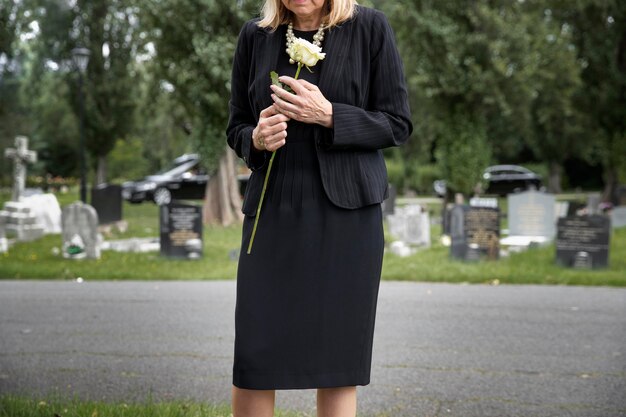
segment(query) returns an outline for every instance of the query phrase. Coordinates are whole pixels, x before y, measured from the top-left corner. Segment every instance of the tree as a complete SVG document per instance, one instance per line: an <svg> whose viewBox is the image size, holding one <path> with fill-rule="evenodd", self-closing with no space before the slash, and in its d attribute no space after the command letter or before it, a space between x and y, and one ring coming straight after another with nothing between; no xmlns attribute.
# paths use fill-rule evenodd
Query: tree
<svg viewBox="0 0 626 417"><path fill-rule="evenodd" d="M234 2L230 0L142 0L141 24L149 30L149 41L154 44L156 51L155 59L159 78L173 86L173 95L187 112L189 133L208 170L213 173L207 186L204 215L205 222L227 225L242 216L240 211L241 203L235 173L235 160L232 152L227 149L224 133L228 118L227 99L230 95L229 88L231 65L238 32L244 22L253 15L256 5L249 2Z"/></svg>
<svg viewBox="0 0 626 417"><path fill-rule="evenodd" d="M444 172L467 194L475 188L465 181L477 179L489 161L492 154L502 159L510 158L518 154L530 129L530 104L532 96L528 82L534 69L529 53L530 37L524 25L523 12L518 5L508 2L476 1L469 4L460 0L443 2L420 0L405 0L397 2L386 2L382 6L393 22L405 65L416 129L412 136L423 145L410 145L409 152L431 151ZM483 155L470 158L459 158L457 153L472 150Z"/></svg>
<svg viewBox="0 0 626 417"><path fill-rule="evenodd" d="M530 80L533 90L533 98L531 106L533 134L527 135L526 142L538 158L548 164L548 190L557 194L562 191L561 185L562 165L568 158L581 156L589 151L589 143L584 134L584 117L575 105L575 97L582 85L580 73L581 67L577 60L576 51L572 44L571 30L554 21L552 14L542 7L537 8L529 3L526 16L528 22L526 25L531 36L531 49L535 62L535 69Z"/></svg>
<svg viewBox="0 0 626 417"><path fill-rule="evenodd" d="M572 33L573 44L582 68L582 82L574 98L575 104L588 118L585 133L586 139L593 143L595 149L586 153L587 158L600 160L604 168L604 200L610 200L620 179L620 172L626 171L626 12L626 4L618 0L580 0L574 3L564 0L552 0L547 6L550 13L561 25ZM626 181L622 176L621 181Z"/></svg>
<svg viewBox="0 0 626 417"><path fill-rule="evenodd" d="M70 89L63 91L63 96L50 97L51 101L42 105L56 106L53 101L65 101L77 116L80 112L77 88L77 75L71 64L71 50L78 45L89 48L91 55L85 78L85 129L87 149L97 165L95 184L106 181L106 157L113 147L117 139L125 137L131 129L135 104L135 79L133 70L138 32L136 21L136 10L120 0L81 0L71 3L41 0L30 0L25 2L31 24L36 23L39 30L29 47L32 51L28 86L24 86L25 97L35 102L43 88L40 84L49 81L48 73L64 79Z"/></svg>

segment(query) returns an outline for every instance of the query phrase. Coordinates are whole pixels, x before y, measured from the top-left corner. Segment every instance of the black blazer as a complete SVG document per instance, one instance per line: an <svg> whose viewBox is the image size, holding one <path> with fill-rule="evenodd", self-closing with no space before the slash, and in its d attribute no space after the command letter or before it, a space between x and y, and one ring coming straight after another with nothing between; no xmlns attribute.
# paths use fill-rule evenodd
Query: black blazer
<svg viewBox="0 0 626 417"><path fill-rule="evenodd" d="M354 17L329 31L322 46L326 56L320 73L319 88L333 106L333 129L312 124L323 185L329 199L339 207L353 209L382 202L387 196L387 173L381 149L405 143L412 131L406 86L401 61L395 43L393 31L384 15L373 9L358 6ZM271 153L266 151L258 152L253 147L251 137L261 111L272 104L269 73L276 68L279 53L286 53L281 47L286 31L284 25L273 32L257 26L257 20L250 20L242 28L234 58L231 85L230 118L227 130L227 142L246 163L252 171L246 190L242 211L247 215L254 216L260 198L267 162Z"/></svg>

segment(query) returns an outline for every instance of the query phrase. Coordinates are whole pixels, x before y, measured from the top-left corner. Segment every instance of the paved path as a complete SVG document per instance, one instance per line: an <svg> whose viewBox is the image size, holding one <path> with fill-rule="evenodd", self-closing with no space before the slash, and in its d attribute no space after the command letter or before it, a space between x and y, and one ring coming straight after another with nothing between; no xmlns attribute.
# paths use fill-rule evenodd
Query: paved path
<svg viewBox="0 0 626 417"><path fill-rule="evenodd" d="M626 289L532 286L479 286L386 282L382 283L375 337L372 385L359 388L360 416L525 416L626 416ZM88 399L143 400L150 394L157 400L192 398L201 401L229 403L233 336L234 282L64 282L0 281L0 392L42 394L56 392ZM314 391L279 391L278 406L313 412Z"/></svg>

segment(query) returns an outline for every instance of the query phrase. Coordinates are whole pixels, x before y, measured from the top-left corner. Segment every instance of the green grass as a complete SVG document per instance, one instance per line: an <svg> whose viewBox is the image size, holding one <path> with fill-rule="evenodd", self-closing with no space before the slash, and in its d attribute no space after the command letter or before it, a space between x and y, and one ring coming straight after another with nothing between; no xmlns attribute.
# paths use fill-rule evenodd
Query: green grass
<svg viewBox="0 0 626 417"><path fill-rule="evenodd" d="M578 270L561 267L555 263L555 249L554 245L531 249L524 252L512 254L508 257L495 261L486 261L474 263L466 263L450 259L449 248L435 242L430 249L420 251L410 257L402 258L386 253L383 265L383 279L440 282L492 283L497 282L504 284L550 284L569 285L626 286L626 227L614 231L611 237L609 268L601 270ZM433 236L439 236L439 230L433 230Z"/></svg>
<svg viewBox="0 0 626 417"><path fill-rule="evenodd" d="M115 403L73 400L63 400L56 398L37 399L8 395L0 396L0 417L228 417L232 415L230 406L183 401L154 402L150 401L143 403ZM281 417L304 417L309 415L291 412L277 411L274 416Z"/></svg>
<svg viewBox="0 0 626 417"><path fill-rule="evenodd" d="M60 252L61 240L60 235L49 235L37 241L17 244L4 254L0 254L0 277L18 279L47 279L66 280L81 277L87 280L194 280L235 279L237 266L236 255L240 245L241 225L227 227L204 227L204 257L195 261L173 260L161 257L158 253L123 253L104 251L100 260L69 260L56 253ZM503 284L546 284L626 286L626 228L615 230L611 238L609 269L590 271L564 268L555 264L555 250L554 245L533 249L496 261L487 261L476 263L465 263L449 259L449 249L438 242L440 228L436 226L432 227L433 245L430 249L421 250L409 257L401 258L389 253L385 253L382 276L386 280L446 282L490 283L496 281ZM124 233L115 233L105 238L112 239L158 236L158 208L153 204L147 203L139 205L124 204L124 218L129 222L129 229ZM64 205L74 201L76 193L59 196L60 203ZM436 216L440 209L432 207L432 214ZM0 195L0 203L5 196Z"/></svg>

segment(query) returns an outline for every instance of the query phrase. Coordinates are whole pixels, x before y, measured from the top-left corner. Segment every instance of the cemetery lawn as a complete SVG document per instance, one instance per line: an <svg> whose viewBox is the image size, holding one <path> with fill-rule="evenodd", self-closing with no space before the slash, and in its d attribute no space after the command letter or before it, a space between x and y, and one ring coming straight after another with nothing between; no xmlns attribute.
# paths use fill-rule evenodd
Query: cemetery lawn
<svg viewBox="0 0 626 417"><path fill-rule="evenodd" d="M40 279L71 280L81 277L85 280L197 280L232 279L236 277L237 260L241 236L241 225L227 227L204 227L204 258L194 261L164 259L157 253L121 253L103 250L100 260L67 260L60 255L61 243L60 235L49 235L37 241L17 244L6 253L0 255L0 279ZM592 271L563 268L555 264L555 250L554 245L533 249L496 261L487 261L476 263L465 263L450 259L449 249L439 243L440 226L432 226L433 246L406 258L401 258L389 253L385 253L382 276L386 280L468 283L588 285L626 287L626 228L614 230L611 239L609 269ZM126 233L114 233L105 239L118 239L134 237L158 237L158 207L150 203L135 205L124 203L124 219L130 224ZM75 200L75 196L58 196L62 206Z"/></svg>
<svg viewBox="0 0 626 417"><path fill-rule="evenodd" d="M153 402L149 401L142 403L115 403L72 400L63 400L51 398L37 399L5 395L0 397L0 417L51 417L55 416L64 417L187 417L232 417L231 406L184 401ZM275 415L279 417L305 417L306 414L277 411Z"/></svg>

